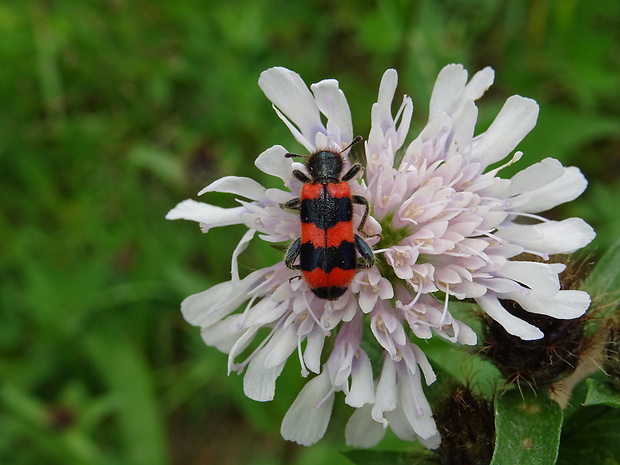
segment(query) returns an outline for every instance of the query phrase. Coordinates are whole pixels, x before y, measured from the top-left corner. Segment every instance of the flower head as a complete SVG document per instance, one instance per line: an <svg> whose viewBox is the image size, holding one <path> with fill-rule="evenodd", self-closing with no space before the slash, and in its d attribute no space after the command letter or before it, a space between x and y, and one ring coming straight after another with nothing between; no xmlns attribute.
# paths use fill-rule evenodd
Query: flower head
<svg viewBox="0 0 620 465"><path fill-rule="evenodd" d="M397 303L407 320L423 315L443 324L452 321L447 304L449 297L474 299L488 315L502 325L506 331L523 339L538 339L544 335L538 328L510 314L500 303L502 299L515 301L527 311L568 320L582 315L589 306L589 295L581 291L560 289L558 275L565 265L511 259L525 252L547 259L552 254L571 253L589 243L595 237L592 228L579 218L556 221L547 220L537 214L580 196L588 183L576 167L565 168L556 160L548 158L519 172L509 180L497 176L502 168L519 160L521 153L517 152L506 165L490 167L507 158L522 138L535 126L539 107L533 100L518 96L510 97L491 126L482 134L474 137L477 109L474 103L492 83L494 74L490 67L478 72L467 83L467 72L459 65L449 65L440 72L431 99L429 121L421 133L406 149L401 161L395 165L396 153L403 145L412 112L412 102L406 96L396 116L392 119L390 107L396 86L396 71L386 71L381 84L378 101L373 107L372 129L367 144L367 197L374 199L374 218L382 225L384 238L377 247L383 250L386 264L397 277L405 282ZM445 304L434 298L439 292L445 296Z"/></svg>
<svg viewBox="0 0 620 465"><path fill-rule="evenodd" d="M550 158L506 180L496 176L502 167L488 168L506 157L534 125L538 109L534 101L516 96L510 98L490 128L478 137L473 136L477 113L474 103L492 83L493 72L488 68L476 74L468 84L464 68L452 64L440 72L432 97L429 122L419 136L398 156L407 136L413 110L411 99L405 97L395 117L390 111L398 77L393 69L385 72L371 116L372 128L365 147L367 160L365 178L347 180L353 194L366 197L372 210L363 232L378 258L376 266L358 272L348 290L335 302L315 296L303 280L282 261L241 277L237 259L257 233L266 242L292 242L300 236L300 214L283 206L301 194L302 182L291 173L306 168L286 157L287 149L275 145L256 158L257 168L282 180L284 189L267 189L252 179L226 176L205 187L199 194L217 191L237 195L239 206L227 209L186 199L170 211L166 218L198 221L203 231L220 226L243 223L248 229L232 256L231 280L189 297L182 304L182 313L189 322L200 327L204 341L229 355L229 371L244 372L245 395L260 402L274 398L276 381L289 357L297 353L303 377L313 374L283 419L282 436L306 446L319 440L326 431L336 393L343 392L345 402L356 409L345 430L348 444L371 447L381 439L388 425L402 440L418 439L432 449L439 445L439 436L421 385L433 383L436 377L423 351L412 342L414 336L425 340L435 334L455 343L476 344L476 333L449 313L449 299L473 299L509 332L527 340L543 336L539 329L503 310L499 299L516 300L524 310L569 319L583 314L590 300L584 292L560 290L558 280L563 265L510 260L525 251L542 256L570 252L590 242L593 230L579 218L554 223L535 214L578 196L587 184L577 168L565 168ZM310 153L323 149L343 154L346 171L350 165L347 155L353 132L349 106L336 80L325 80L308 87L296 73L283 68L272 68L262 73L258 83L298 142ZM383 353L375 372L362 340L372 338ZM323 354L326 338L333 338L330 354ZM353 224L359 224L363 210L354 209Z"/></svg>

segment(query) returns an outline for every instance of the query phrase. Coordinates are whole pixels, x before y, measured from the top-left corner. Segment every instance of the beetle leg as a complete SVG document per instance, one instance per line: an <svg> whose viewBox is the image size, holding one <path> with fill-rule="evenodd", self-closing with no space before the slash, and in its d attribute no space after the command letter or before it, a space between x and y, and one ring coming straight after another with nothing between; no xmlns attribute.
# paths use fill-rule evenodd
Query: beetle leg
<svg viewBox="0 0 620 465"><path fill-rule="evenodd" d="M294 198L284 204L284 207L288 209L295 210L300 210L301 208L301 203L299 198Z"/></svg>
<svg viewBox="0 0 620 465"><path fill-rule="evenodd" d="M373 251L369 245L358 235L356 233L355 238L355 245L357 250L362 258L362 262L357 264L357 269L365 269L370 268L374 265L375 259Z"/></svg>
<svg viewBox="0 0 620 465"><path fill-rule="evenodd" d="M353 195L352 198L353 203L359 204L364 206L365 210L357 230L366 237L377 237L381 238L381 234L376 234L369 236L363 231L365 224L369 214L369 205L367 200L365 197L357 195Z"/></svg>
<svg viewBox="0 0 620 465"><path fill-rule="evenodd" d="M352 198L353 203L359 204L364 206L365 210L363 214L362 218L358 227L358 231L363 233L363 231L362 231L364 227L369 214L369 205L368 201L365 197L357 195L353 195Z"/></svg>
<svg viewBox="0 0 620 465"><path fill-rule="evenodd" d="M303 183L307 183L311 182L311 180L306 174L299 170L293 170L293 172L292 173L294 177Z"/></svg>
<svg viewBox="0 0 620 465"><path fill-rule="evenodd" d="M291 244L287 250L285 258L285 263L288 268L295 270L301 269L301 265L297 264L296 266L294 263L298 256L299 256L300 252L301 239L298 238Z"/></svg>
<svg viewBox="0 0 620 465"><path fill-rule="evenodd" d="M342 181L346 182L354 178L362 168L360 164L358 163L357 163L352 166L342 178Z"/></svg>

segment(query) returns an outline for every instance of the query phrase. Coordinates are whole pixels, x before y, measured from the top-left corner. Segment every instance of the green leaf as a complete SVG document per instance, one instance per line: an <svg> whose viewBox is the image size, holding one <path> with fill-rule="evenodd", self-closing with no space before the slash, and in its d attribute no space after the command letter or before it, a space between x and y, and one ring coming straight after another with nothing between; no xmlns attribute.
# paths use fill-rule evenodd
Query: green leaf
<svg viewBox="0 0 620 465"><path fill-rule="evenodd" d="M420 453L389 451L359 450L346 451L341 453L356 465L423 465L429 463L429 453Z"/></svg>
<svg viewBox="0 0 620 465"><path fill-rule="evenodd" d="M595 379L590 378L585 381L588 389L584 405L586 406L603 404L611 407L618 408L620 407L620 393L607 382L601 382Z"/></svg>
<svg viewBox="0 0 620 465"><path fill-rule="evenodd" d="M513 465L517 463L537 465L554 464L558 453L559 441L563 415L560 406L554 401L540 393L524 392L515 389L507 392L497 397L495 403L496 444L491 465Z"/></svg>
<svg viewBox="0 0 620 465"><path fill-rule="evenodd" d="M585 464L608 465L620 465L620 410L604 405L595 405L580 408L567 418L564 425L558 460L558 465L581 465Z"/></svg>
<svg viewBox="0 0 620 465"><path fill-rule="evenodd" d="M101 331L98 335L92 335L87 339L86 346L102 378L117 400L119 425L126 446L126 465L162 465L168 462L167 442L162 415L155 396L153 380L146 362L128 339Z"/></svg>
<svg viewBox="0 0 620 465"><path fill-rule="evenodd" d="M618 292L620 288L620 238L613 245L601 258L591 272L585 282L583 288L587 291L594 297L596 297L602 310L608 307L606 304L610 302L617 301L620 296Z"/></svg>
<svg viewBox="0 0 620 465"><path fill-rule="evenodd" d="M4 384L0 390L0 409L3 413L3 426L15 422L27 433L29 448L33 451L44 456L52 463L69 463L77 465L102 465L106 463L105 456L99 446L88 431L80 428L78 424L54 425L54 404L48 404L29 393L22 390L10 384Z"/></svg>

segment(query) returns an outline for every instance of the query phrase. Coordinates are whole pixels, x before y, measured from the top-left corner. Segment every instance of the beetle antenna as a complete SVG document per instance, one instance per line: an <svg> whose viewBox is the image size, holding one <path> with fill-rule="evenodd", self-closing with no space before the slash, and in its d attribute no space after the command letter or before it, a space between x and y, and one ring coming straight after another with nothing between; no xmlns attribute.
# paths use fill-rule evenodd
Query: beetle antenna
<svg viewBox="0 0 620 465"><path fill-rule="evenodd" d="M284 156L287 158L299 157L302 158L306 159L309 157L305 155L301 155L292 153L286 153Z"/></svg>
<svg viewBox="0 0 620 465"><path fill-rule="evenodd" d="M340 153L342 153L350 148L354 145L363 140L363 137L359 135L355 137L349 145L340 151Z"/></svg>

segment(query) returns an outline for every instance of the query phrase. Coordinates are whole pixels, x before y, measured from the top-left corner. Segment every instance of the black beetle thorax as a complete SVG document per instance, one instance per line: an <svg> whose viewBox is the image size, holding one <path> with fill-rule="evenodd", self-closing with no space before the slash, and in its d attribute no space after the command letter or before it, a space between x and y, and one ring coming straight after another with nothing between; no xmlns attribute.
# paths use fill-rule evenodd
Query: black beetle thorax
<svg viewBox="0 0 620 465"><path fill-rule="evenodd" d="M342 159L339 154L329 151L319 151L311 156L308 162L307 167L313 181L315 182L336 181L340 179L340 175L343 167Z"/></svg>

